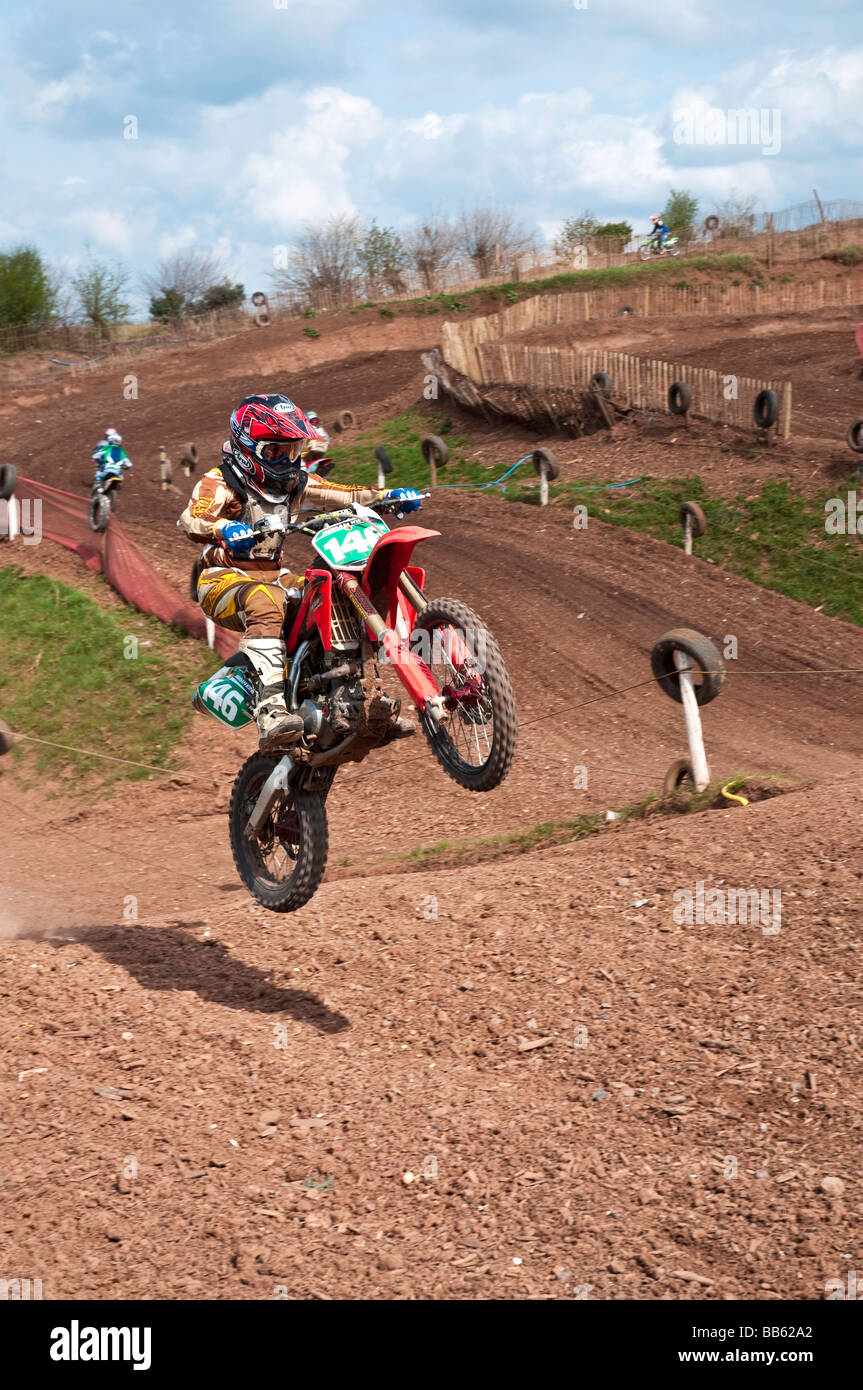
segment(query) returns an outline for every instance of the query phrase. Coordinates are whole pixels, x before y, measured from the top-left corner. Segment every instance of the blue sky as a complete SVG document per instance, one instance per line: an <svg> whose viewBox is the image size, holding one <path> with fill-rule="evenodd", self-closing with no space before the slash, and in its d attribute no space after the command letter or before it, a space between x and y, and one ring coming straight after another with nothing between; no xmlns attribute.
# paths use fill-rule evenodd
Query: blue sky
<svg viewBox="0 0 863 1390"><path fill-rule="evenodd" d="M121 259L138 276L159 257L187 244L218 250L248 289L268 288L275 247L288 242L305 220L351 211L405 228L423 214L452 211L481 200L513 207L541 240L552 235L563 217L587 208L603 218L627 218L640 228L673 186L694 190L706 212L733 188L754 195L764 211L807 200L816 186L822 198L863 198L863 19L858 0L654 0L397 0L141 0L34 0L17 10L4 0L0 23L4 78L0 88L0 247L31 240L57 262L80 262L86 242L100 255ZM699 108L779 110L781 138L774 156L751 144L682 144L674 139L675 116ZM124 117L137 118L138 139L124 139Z"/></svg>

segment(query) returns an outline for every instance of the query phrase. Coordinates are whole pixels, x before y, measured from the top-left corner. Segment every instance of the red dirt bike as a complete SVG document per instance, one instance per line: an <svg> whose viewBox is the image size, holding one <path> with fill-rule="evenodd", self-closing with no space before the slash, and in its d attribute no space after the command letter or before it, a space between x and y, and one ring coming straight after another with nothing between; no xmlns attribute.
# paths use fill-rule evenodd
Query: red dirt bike
<svg viewBox="0 0 863 1390"><path fill-rule="evenodd" d="M409 563L416 544L441 534L411 524L390 531L379 512L398 510L398 499L372 509L356 504L294 523L272 515L256 524L261 535L300 532L309 537L319 562L307 570L299 610L289 604L285 627L287 658L285 696L288 707L303 717L304 735L286 751L258 751L246 761L235 780L229 812L231 846L240 876L258 902L275 911L294 911L312 898L324 875L329 847L325 802L340 764L361 761L374 749L405 736L404 721L399 725L401 700L384 692L382 671L390 664L418 712L420 727L441 767L463 788L485 792L498 786L511 767L517 737L517 715L512 687L498 647L482 620L460 601L428 598L424 593L425 571ZM194 704L235 728L250 721L256 693L248 659L239 653L197 690Z"/></svg>

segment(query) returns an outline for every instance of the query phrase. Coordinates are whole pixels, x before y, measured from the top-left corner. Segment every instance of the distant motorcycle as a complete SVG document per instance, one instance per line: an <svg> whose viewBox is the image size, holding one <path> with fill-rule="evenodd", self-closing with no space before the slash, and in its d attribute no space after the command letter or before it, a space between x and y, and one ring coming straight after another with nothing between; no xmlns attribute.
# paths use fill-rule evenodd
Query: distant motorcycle
<svg viewBox="0 0 863 1390"><path fill-rule="evenodd" d="M638 247L638 256L640 261L645 262L656 256L676 257L680 255L679 238L670 235L662 245L658 243L655 237L651 236L644 239Z"/></svg>
<svg viewBox="0 0 863 1390"><path fill-rule="evenodd" d="M107 527L112 512L115 508L122 483L122 475L125 469L131 467L131 463L122 447L112 445L107 452L102 454L99 464L99 470L91 488L88 513L89 525L94 532L103 532Z"/></svg>
<svg viewBox="0 0 863 1390"><path fill-rule="evenodd" d="M95 532L100 533L106 529L116 504L117 496L122 485L120 473L112 473L98 482L94 482L90 492L89 507L89 526Z"/></svg>

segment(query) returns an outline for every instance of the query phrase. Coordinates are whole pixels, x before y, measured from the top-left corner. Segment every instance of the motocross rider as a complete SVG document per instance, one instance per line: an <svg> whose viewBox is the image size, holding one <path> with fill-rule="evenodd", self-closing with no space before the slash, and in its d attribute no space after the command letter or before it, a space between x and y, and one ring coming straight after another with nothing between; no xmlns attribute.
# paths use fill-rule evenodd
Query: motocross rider
<svg viewBox="0 0 863 1390"><path fill-rule="evenodd" d="M670 233L670 229L663 221L661 215L657 214L652 214L651 219L653 226L647 242L653 242L655 250L661 250Z"/></svg>
<svg viewBox="0 0 863 1390"><path fill-rule="evenodd" d="M301 456L305 470L311 474L316 472L318 461L328 455L330 438L323 426L316 410L306 411L306 417L313 427L316 436L304 448Z"/></svg>
<svg viewBox="0 0 863 1390"><path fill-rule="evenodd" d="M280 561L281 535L259 535L251 527L265 517L287 514L289 519L358 503L366 506L384 499L402 499L401 512L417 511L421 505L420 493L412 489L380 490L355 486L342 486L308 474L303 465L302 453L316 434L308 418L288 397L279 394L247 396L230 416L230 439L223 445L221 462L200 478L178 523L204 550L197 567L197 596L204 611L215 623L243 634L238 644L257 674L258 699L255 710L261 747L294 743L303 733L303 718L287 709L284 690L286 651L282 633L287 604L298 605L303 579L289 570Z"/></svg>
<svg viewBox="0 0 863 1390"><path fill-rule="evenodd" d="M99 442L93 451L92 460L97 466L93 485L99 487L110 477L120 476L123 470L131 468L133 464L122 447L122 436L112 427L106 430L104 439Z"/></svg>

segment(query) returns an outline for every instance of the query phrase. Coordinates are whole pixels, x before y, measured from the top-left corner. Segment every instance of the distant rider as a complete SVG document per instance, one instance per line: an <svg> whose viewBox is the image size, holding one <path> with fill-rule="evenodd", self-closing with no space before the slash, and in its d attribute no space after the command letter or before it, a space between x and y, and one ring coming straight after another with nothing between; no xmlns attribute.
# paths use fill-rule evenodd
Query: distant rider
<svg viewBox="0 0 863 1390"><path fill-rule="evenodd" d="M648 238L648 243L653 243L654 249L658 251L662 249L670 233L670 229L664 222L659 214L653 214L651 217L653 228Z"/></svg>
<svg viewBox="0 0 863 1390"><path fill-rule="evenodd" d="M302 453L302 460L306 469L310 474L316 472L319 461L328 455L329 449L330 437L324 428L316 411L312 410L306 412L306 417L315 430L315 437L307 444Z"/></svg>
<svg viewBox="0 0 863 1390"><path fill-rule="evenodd" d="M200 479L178 524L204 548L198 569L197 595L204 612L217 624L243 634L238 644L253 666L258 678L258 699L255 712L262 747L294 743L303 733L303 718L287 709L284 694L286 650L282 633L287 604L298 605L302 579L281 564L281 535L257 535L252 528L261 518L287 513L288 519L358 503L367 506L384 499L400 498L403 512L414 512L422 505L419 493L412 489L379 490L333 483L308 473L300 456L316 433L307 416L287 396L262 394L246 397L230 416L230 439L223 445L221 462Z"/></svg>
<svg viewBox="0 0 863 1390"><path fill-rule="evenodd" d="M108 428L104 437L93 450L92 459L97 466L93 485L101 487L109 478L117 478L122 476L123 471L132 467L132 463L122 446L122 436L113 428Z"/></svg>

